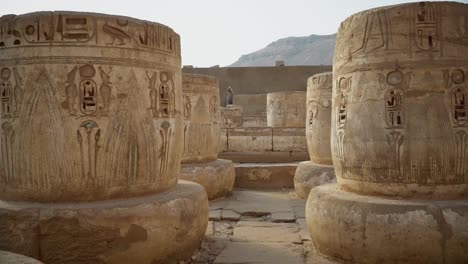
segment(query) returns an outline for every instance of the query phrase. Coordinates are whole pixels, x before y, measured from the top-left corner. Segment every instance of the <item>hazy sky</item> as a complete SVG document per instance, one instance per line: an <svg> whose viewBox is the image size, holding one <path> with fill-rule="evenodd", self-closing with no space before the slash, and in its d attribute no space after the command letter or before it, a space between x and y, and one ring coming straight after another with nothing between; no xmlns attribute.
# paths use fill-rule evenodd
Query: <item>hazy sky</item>
<svg viewBox="0 0 468 264"><path fill-rule="evenodd" d="M306 36L312 34L332 34L336 32L340 22L350 15L359 11L379 6L396 4L411 1L395 0L167 0L163 1L159 0L74 0L16 0L10 1L2 0L2 6L0 10L3 14L18 14L35 11L50 10L61 10L84 11L123 15L159 22L171 27L181 35L183 64L204 67L218 65L224 66L235 62L240 56L257 50L280 38L292 36ZM468 0L459 0L468 4Z"/></svg>

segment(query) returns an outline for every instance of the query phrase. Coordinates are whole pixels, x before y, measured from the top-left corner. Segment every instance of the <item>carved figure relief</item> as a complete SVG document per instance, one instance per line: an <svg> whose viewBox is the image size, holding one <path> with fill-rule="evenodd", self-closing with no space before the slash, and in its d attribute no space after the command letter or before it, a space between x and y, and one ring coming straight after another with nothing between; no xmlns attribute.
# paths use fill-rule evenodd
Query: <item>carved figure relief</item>
<svg viewBox="0 0 468 264"><path fill-rule="evenodd" d="M227 105L233 104L234 91L233 90L230 85L228 88L227 96L226 101L227 99Z"/></svg>
<svg viewBox="0 0 468 264"><path fill-rule="evenodd" d="M160 175L164 175L167 171L169 159L170 145L170 141L172 133L172 129L170 123L167 121L163 121L161 125L161 129L158 131L160 132L161 144L159 152L160 165L159 169Z"/></svg>
<svg viewBox="0 0 468 264"><path fill-rule="evenodd" d="M186 95L183 96L184 106L184 110L183 114L185 119L190 119L191 117L192 106L190 97Z"/></svg>
<svg viewBox="0 0 468 264"><path fill-rule="evenodd" d="M218 123L219 115L219 107L218 100L217 96L214 95L210 98L209 105L210 110L209 108L210 118L211 122L216 123Z"/></svg>
<svg viewBox="0 0 468 264"><path fill-rule="evenodd" d="M311 129L315 119L316 119L318 111L318 105L317 101L309 101L308 106L308 113L309 117L308 122L308 128Z"/></svg>
<svg viewBox="0 0 468 264"><path fill-rule="evenodd" d="M81 181L82 185L88 186L92 186L96 184L97 170L98 166L97 162L98 160L99 142L101 135L101 131L98 126L96 122L89 120L81 124L77 131L77 139L79 143L80 147L81 166L82 172L82 177Z"/></svg>
<svg viewBox="0 0 468 264"><path fill-rule="evenodd" d="M416 46L422 50L430 51L438 49L438 34L437 15L435 10L431 3L427 2L420 2L419 7L416 11L415 20Z"/></svg>
<svg viewBox="0 0 468 264"><path fill-rule="evenodd" d="M99 70L102 83L99 89L100 94L102 101L102 111L104 115L108 115L109 113L111 100L112 88L111 89L110 75L111 71L110 71L106 73L102 68L103 67L98 67Z"/></svg>

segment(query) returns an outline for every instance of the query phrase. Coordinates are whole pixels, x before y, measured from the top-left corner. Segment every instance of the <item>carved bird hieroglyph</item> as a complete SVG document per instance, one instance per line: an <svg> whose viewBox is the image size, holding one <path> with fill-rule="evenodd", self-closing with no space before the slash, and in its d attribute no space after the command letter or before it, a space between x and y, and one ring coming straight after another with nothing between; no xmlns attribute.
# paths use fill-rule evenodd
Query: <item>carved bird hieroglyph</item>
<svg viewBox="0 0 468 264"><path fill-rule="evenodd" d="M107 44L112 45L114 45L115 40L117 39L121 42L116 45L125 45L124 39L128 39L130 40L131 38L126 32L116 27L110 25L106 22L103 27L103 31L110 35L112 38L112 42Z"/></svg>

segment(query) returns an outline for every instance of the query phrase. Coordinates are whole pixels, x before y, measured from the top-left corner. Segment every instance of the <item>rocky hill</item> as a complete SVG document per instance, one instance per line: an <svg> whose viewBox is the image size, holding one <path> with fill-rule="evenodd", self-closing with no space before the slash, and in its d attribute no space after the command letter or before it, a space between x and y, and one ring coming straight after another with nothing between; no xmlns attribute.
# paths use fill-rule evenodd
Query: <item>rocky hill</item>
<svg viewBox="0 0 468 264"><path fill-rule="evenodd" d="M291 37L280 39L270 44L266 47L262 49L246 55L242 55L238 61L230 65L230 67L265 66L275 66L275 61L283 60L287 66L300 65L331 65L333 60L333 55L336 39L336 34L332 35L312 35L304 37Z"/></svg>

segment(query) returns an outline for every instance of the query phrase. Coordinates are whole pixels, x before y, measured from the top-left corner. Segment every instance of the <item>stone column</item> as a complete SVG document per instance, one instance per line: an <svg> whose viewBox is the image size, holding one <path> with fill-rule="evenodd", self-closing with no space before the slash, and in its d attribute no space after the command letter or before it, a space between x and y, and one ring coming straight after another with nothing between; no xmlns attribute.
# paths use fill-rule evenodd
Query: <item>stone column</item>
<svg viewBox="0 0 468 264"><path fill-rule="evenodd" d="M336 182L331 153L330 140L331 112L332 84L332 73L328 72L315 75L309 78L307 84L307 102L306 125L306 135L308 150L310 161L301 162L297 167L294 178L294 185L297 195L303 199L307 199L311 188L325 183Z"/></svg>
<svg viewBox="0 0 468 264"><path fill-rule="evenodd" d="M291 92L275 92L267 94L267 125L270 127L304 127L304 121L306 118L306 92L298 91Z"/></svg>
<svg viewBox="0 0 468 264"><path fill-rule="evenodd" d="M454 2L419 2L372 9L353 15L341 24L337 37L333 71L332 153L338 184L321 186L312 189L308 200L306 212L308 224L314 243L321 253L340 259L356 263L468 263L468 235L468 168L467 159L468 105L466 100L468 93L468 5Z"/></svg>
<svg viewBox="0 0 468 264"><path fill-rule="evenodd" d="M200 245L207 223L207 197L201 186L187 182L178 184L183 136L180 42L179 34L161 24L125 17L88 13L66 12L37 12L18 16L7 15L0 18L0 86L1 106L0 219L0 248L36 258L46 263L142 263L175 261L186 258Z"/></svg>
<svg viewBox="0 0 468 264"><path fill-rule="evenodd" d="M232 190L234 183L235 175L233 162L229 160L217 159L219 150L220 136L220 125L221 118L219 96L219 87L218 80L213 77L204 75L188 74L184 73L182 85L183 99L184 132L182 166L180 179L183 179L196 182L204 186L210 200L224 196Z"/></svg>
<svg viewBox="0 0 468 264"><path fill-rule="evenodd" d="M4 251L0 251L0 263L5 264L41 264L43 263L39 261L28 257L10 252Z"/></svg>

